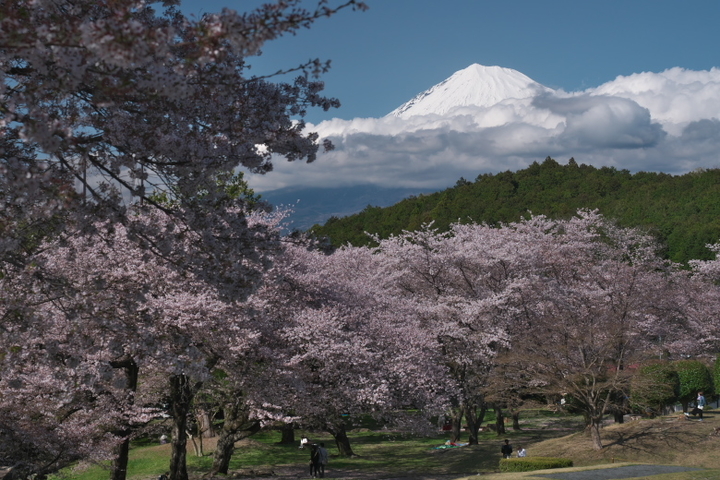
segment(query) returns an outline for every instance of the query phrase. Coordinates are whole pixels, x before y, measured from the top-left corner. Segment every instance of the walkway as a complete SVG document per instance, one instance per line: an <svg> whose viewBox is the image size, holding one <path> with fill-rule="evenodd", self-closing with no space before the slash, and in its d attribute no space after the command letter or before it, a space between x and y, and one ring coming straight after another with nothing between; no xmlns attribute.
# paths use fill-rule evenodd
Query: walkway
<svg viewBox="0 0 720 480"><path fill-rule="evenodd" d="M631 465L619 467L571 472L561 472L546 474L535 474L531 478L541 477L546 479L559 480L615 480L629 478L641 477L680 472L696 470L700 469L688 467L659 465Z"/></svg>

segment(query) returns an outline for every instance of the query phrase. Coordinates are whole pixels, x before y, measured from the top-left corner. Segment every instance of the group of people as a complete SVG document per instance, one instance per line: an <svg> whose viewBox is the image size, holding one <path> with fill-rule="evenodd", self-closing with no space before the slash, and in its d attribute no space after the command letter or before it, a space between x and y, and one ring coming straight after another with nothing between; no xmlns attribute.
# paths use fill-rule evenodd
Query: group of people
<svg viewBox="0 0 720 480"><path fill-rule="evenodd" d="M309 445L311 457L310 460L310 475L314 478L323 478L325 473L325 467L328 463L329 459L329 453L322 441L319 445L314 443L310 444L307 437L302 437L300 444L300 448L304 448Z"/></svg>
<svg viewBox="0 0 720 480"><path fill-rule="evenodd" d="M512 457L513 450L513 446L510 444L507 438L501 448L502 457L506 459ZM527 457L527 452L522 446L518 446L517 457Z"/></svg>

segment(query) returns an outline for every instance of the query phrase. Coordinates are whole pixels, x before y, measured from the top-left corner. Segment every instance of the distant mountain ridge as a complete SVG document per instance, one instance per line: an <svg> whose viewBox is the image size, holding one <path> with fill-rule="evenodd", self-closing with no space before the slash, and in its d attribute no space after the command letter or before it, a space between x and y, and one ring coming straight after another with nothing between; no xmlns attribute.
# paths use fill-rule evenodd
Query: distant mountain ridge
<svg viewBox="0 0 720 480"><path fill-rule="evenodd" d="M494 224L513 222L530 215L546 215L552 218L569 218L581 208L598 209L601 213L622 225L644 229L658 239L668 259L678 262L714 258L714 254L705 245L720 242L720 169L697 171L678 176L661 173L645 172L632 173L608 167L597 168L570 160L567 165L561 165L549 157L541 164L536 162L527 168L516 172L507 171L496 174L480 174L473 182L461 179L456 186L445 190L404 200L390 207L382 208L369 208L345 218L334 218L312 230L316 235L329 238L334 245L366 245L372 243L366 232L377 234L382 238L408 230L412 231L432 222L435 229L446 230L450 224L460 221Z"/></svg>
<svg viewBox="0 0 720 480"><path fill-rule="evenodd" d="M373 185L358 185L349 187L319 188L297 188L291 187L264 192L261 195L263 200L268 201L271 205L289 208L292 212L288 226L290 230L307 230L316 224L321 224L333 217L345 217L361 211L369 206L378 207L385 207L393 205L410 196L433 192L433 190L414 188L386 188Z"/></svg>

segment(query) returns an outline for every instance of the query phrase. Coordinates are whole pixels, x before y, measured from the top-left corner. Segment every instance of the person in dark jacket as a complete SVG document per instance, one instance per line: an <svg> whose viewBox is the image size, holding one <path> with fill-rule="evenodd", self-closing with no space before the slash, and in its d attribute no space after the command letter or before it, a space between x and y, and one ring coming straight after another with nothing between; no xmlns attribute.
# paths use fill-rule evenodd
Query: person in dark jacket
<svg viewBox="0 0 720 480"><path fill-rule="evenodd" d="M513 451L512 445L510 444L508 439L507 438L501 448L501 452L503 456L503 458L510 458Z"/></svg>
<svg viewBox="0 0 720 480"><path fill-rule="evenodd" d="M319 446L314 443L310 445L311 450L310 473L312 478L317 478L320 473L320 455Z"/></svg>
<svg viewBox="0 0 720 480"><path fill-rule="evenodd" d="M323 478L325 473L325 467L328 463L329 459L329 451L325 448L325 444L321 442L318 449L318 454L319 463L318 465L320 478Z"/></svg>

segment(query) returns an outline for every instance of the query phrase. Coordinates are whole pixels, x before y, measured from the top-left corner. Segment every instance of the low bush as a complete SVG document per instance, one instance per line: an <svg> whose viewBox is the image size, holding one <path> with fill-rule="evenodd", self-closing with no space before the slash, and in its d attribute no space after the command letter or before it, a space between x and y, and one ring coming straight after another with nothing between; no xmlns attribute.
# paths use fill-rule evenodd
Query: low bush
<svg viewBox="0 0 720 480"><path fill-rule="evenodd" d="M500 459L500 472L523 472L546 469L572 467L573 463L572 460L563 458L543 457L525 457L521 458Z"/></svg>

